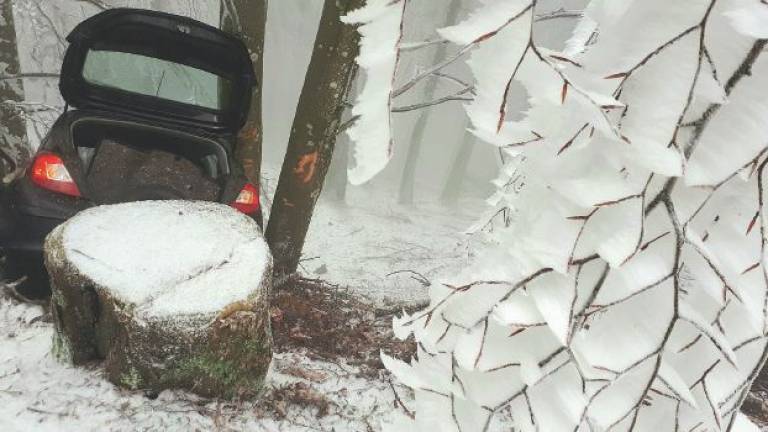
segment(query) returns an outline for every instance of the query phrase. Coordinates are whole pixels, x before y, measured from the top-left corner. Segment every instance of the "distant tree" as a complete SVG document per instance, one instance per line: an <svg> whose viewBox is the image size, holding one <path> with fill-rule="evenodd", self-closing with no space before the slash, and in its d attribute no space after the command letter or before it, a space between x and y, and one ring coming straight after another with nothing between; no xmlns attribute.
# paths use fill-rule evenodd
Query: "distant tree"
<svg viewBox="0 0 768 432"><path fill-rule="evenodd" d="M419 114L411 135L407 154L399 189L399 203L409 205L413 203L416 174L420 153L431 114L432 110L421 110ZM461 0L452 0L447 9L445 23L452 23L456 21L461 10ZM439 77L435 76L426 83L424 91L424 100L432 100L435 98ZM434 64L445 58L448 52L448 43L440 43L434 50L434 54L431 64Z"/></svg>
<svg viewBox="0 0 768 432"><path fill-rule="evenodd" d="M268 0L221 0L221 28L242 38L250 53L258 83L253 89L251 105L247 123L240 133L238 141L238 159L242 162L247 177L256 184L260 183L263 132L262 121L262 89L264 44L268 4Z"/></svg>
<svg viewBox="0 0 768 432"><path fill-rule="evenodd" d="M347 171L349 163L349 141L347 137L342 135L338 137L336 146L326 182L324 187L326 192L327 197L334 201L343 203L346 199L348 182Z"/></svg>
<svg viewBox="0 0 768 432"><path fill-rule="evenodd" d="M14 21L12 0L0 0L0 154L3 168L1 177L6 175L13 171L29 157L30 153L26 129L26 122L23 116L20 106L25 101L23 82L21 78L13 78L19 75L21 70L17 48L16 29Z"/></svg>
<svg viewBox="0 0 768 432"><path fill-rule="evenodd" d="M278 275L288 275L294 273L297 267L311 218L331 161L345 106L344 99L352 79L358 51L359 35L353 26L342 23L341 17L363 5L364 0L325 0L313 52L300 97L266 232L275 260L275 270Z"/></svg>
<svg viewBox="0 0 768 432"><path fill-rule="evenodd" d="M463 136L462 140L455 154L452 164L446 177L446 181L440 197L442 203L448 205L455 204L458 200L475 143L475 137L471 132L466 131Z"/></svg>

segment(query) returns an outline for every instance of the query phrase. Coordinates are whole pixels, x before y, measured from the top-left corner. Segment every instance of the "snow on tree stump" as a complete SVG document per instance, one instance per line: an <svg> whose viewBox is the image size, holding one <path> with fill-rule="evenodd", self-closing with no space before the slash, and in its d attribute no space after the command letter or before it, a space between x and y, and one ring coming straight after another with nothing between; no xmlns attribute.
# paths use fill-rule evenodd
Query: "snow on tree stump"
<svg viewBox="0 0 768 432"><path fill-rule="evenodd" d="M54 354L59 360L79 365L102 359L110 381L127 389L159 391L166 389L184 389L206 397L245 398L259 396L271 359L272 336L268 314L268 295L271 283L272 260L259 228L253 220L226 206L205 202L151 201L98 207L84 211L56 229L46 238L45 259L52 285L52 309L55 323Z"/></svg>

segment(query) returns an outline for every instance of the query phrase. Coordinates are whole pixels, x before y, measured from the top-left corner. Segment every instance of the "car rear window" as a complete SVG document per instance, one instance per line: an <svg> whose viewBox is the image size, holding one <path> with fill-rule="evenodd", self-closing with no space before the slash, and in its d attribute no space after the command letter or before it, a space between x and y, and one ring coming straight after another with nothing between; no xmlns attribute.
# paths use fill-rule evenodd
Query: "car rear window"
<svg viewBox="0 0 768 432"><path fill-rule="evenodd" d="M230 81L213 73L185 65L142 55L118 51L90 50L87 54L82 73L85 81L91 84L201 107L217 110L221 110L228 105L231 88Z"/></svg>

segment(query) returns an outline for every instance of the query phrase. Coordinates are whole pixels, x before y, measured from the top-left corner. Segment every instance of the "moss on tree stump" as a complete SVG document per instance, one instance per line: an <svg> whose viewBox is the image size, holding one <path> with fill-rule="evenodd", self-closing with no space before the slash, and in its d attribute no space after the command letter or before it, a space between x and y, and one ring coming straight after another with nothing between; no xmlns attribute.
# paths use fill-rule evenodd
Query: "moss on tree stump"
<svg viewBox="0 0 768 432"><path fill-rule="evenodd" d="M121 387L136 390L184 389L208 397L252 397L260 394L271 359L272 338L268 313L268 298L272 269L272 260L259 228L253 220L226 206L199 202L153 201L99 207L84 211L56 229L46 238L45 257L52 284L52 308L55 325L54 355L61 360L77 365L103 360L108 378Z"/></svg>

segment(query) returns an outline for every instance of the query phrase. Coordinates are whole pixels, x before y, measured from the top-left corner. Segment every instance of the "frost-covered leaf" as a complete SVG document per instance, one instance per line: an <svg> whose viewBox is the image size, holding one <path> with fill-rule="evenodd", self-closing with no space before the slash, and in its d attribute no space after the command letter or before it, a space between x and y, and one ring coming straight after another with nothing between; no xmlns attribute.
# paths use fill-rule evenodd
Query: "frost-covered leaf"
<svg viewBox="0 0 768 432"><path fill-rule="evenodd" d="M528 295L527 291L521 290L508 299L497 304L493 313L493 317L501 324L514 327L522 327L534 325L544 322L544 318L536 305L532 296Z"/></svg>
<svg viewBox="0 0 768 432"><path fill-rule="evenodd" d="M753 423L746 415L741 413L737 413L733 426L731 430L734 432L760 432L760 428Z"/></svg>
<svg viewBox="0 0 768 432"><path fill-rule="evenodd" d="M629 370L621 374L616 380L594 396L588 408L587 415L599 426L606 430L620 421L643 400L648 383L653 377L657 361L656 357L651 357L634 366Z"/></svg>
<svg viewBox="0 0 768 432"><path fill-rule="evenodd" d="M737 172L760 154L768 143L768 128L764 127L768 119L768 99L762 96L768 83L768 58L764 56L756 61L750 76L745 77L733 90L729 99L729 103L723 106L709 122L689 159L685 177L687 184L692 186L715 185ZM738 145L723 145L724 142L738 143Z"/></svg>
<svg viewBox="0 0 768 432"><path fill-rule="evenodd" d="M736 356L729 342L721 332L716 329L699 314L688 305L684 303L680 307L679 313L681 318L688 322L709 339L716 348L728 362L735 366L737 362Z"/></svg>
<svg viewBox="0 0 768 432"><path fill-rule="evenodd" d="M692 32L649 60L644 67L633 73L632 78L625 87L622 95L628 107L626 114L622 121L621 133L629 139L626 157L654 172L669 176L680 176L683 170L682 155L678 148L670 145L675 138L675 132L686 107L698 68L699 48L699 32Z"/></svg>
<svg viewBox="0 0 768 432"><path fill-rule="evenodd" d="M491 38L480 41L472 51L468 63L475 77L475 98L466 107L475 134L491 138L499 145L506 144L505 139L496 136L504 120L509 86L513 77L517 73L525 55L528 51L528 38L532 22L532 12L524 7L529 1L513 1L497 0L485 6L492 10L483 10L476 24L471 17L470 22L453 28L440 30L442 34L449 39L465 25L473 26L484 25L475 32L481 34L497 32ZM497 15L494 9L511 9L507 14ZM505 56L497 55L500 50L504 50ZM486 23L486 18L492 21ZM527 10L519 15L522 10ZM460 39L460 43L466 42Z"/></svg>
<svg viewBox="0 0 768 432"><path fill-rule="evenodd" d="M676 396L693 407L697 406L696 400L685 381L675 369L666 362L662 361L658 373L659 378L666 387Z"/></svg>
<svg viewBox="0 0 768 432"><path fill-rule="evenodd" d="M440 31L468 60L477 94L465 107L475 136L499 148L506 161L495 179L487 213L472 230L487 240L460 284L432 290L430 307L411 324L422 351L414 364L438 364L444 375L437 376L421 365L418 374L444 392L461 398L461 419L437 410L451 408L443 398L416 391L416 401L439 430L475 429L484 419L477 405L510 414L519 431L614 431L721 430L728 424L765 351L766 251L762 237L768 222L768 211L758 211L758 199L768 203L768 188L763 186L768 135L768 105L764 96L768 83L768 61L756 41L762 21L758 0L591 0L562 53L538 46L538 24L529 25L542 11L524 1L482 0L466 20ZM514 115L510 103L521 85L525 91L526 109ZM490 273L503 284L483 282Z"/></svg>
<svg viewBox="0 0 768 432"><path fill-rule="evenodd" d="M458 397L453 399L453 412L460 431L483 430L490 419L491 413L482 407L472 401Z"/></svg>
<svg viewBox="0 0 768 432"><path fill-rule="evenodd" d="M485 0L483 5L471 13L468 19L456 25L438 30L440 35L452 42L459 45L467 45L485 39L492 39L498 36L498 31L507 25L513 19L524 13L531 8L532 4L531 0Z"/></svg>
<svg viewBox="0 0 768 432"><path fill-rule="evenodd" d="M412 388L422 388L424 385L424 381L415 372L413 367L402 361L389 356L382 352L380 355L382 362L387 370L388 370L403 384Z"/></svg>
<svg viewBox="0 0 768 432"><path fill-rule="evenodd" d="M568 345L570 336L571 328L572 309L576 293L575 282L572 278L553 272L536 279L527 285L527 291L531 296L542 317L546 320L547 324L563 345Z"/></svg>
<svg viewBox="0 0 768 432"><path fill-rule="evenodd" d="M760 0L750 0L745 2L743 7L725 12L725 14L731 21L734 27L741 33L745 35L760 39L768 39L768 5Z"/></svg>
<svg viewBox="0 0 768 432"><path fill-rule="evenodd" d="M401 25L407 0L369 0L365 7L352 12L342 19L347 24L361 24L358 30L362 36L359 56L356 61L366 75L365 84L352 109L353 115L359 117L355 123L347 132L354 145L354 166L349 169L348 177L351 184L360 184L367 181L384 168L392 156L392 141L390 112L394 78L399 58L399 44L401 37ZM334 83L339 92L344 91L346 83Z"/></svg>

